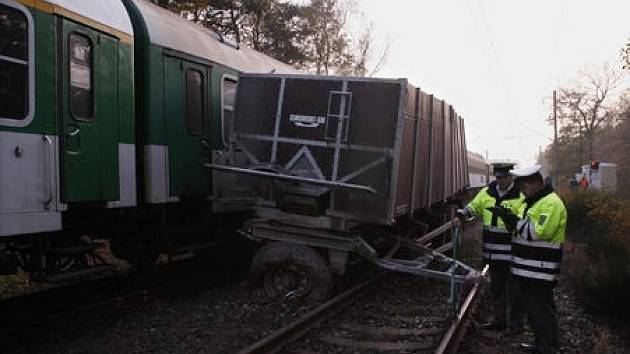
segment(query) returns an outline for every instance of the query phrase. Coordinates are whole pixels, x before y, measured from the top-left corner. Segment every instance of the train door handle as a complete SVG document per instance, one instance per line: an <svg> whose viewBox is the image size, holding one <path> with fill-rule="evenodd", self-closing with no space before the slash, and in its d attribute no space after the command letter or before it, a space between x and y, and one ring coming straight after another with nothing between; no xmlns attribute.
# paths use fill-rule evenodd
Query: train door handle
<svg viewBox="0 0 630 354"><path fill-rule="evenodd" d="M81 143L80 128L75 125L70 125L66 127L66 144L65 142L66 147L65 149L68 154L73 155L77 155L81 148Z"/></svg>
<svg viewBox="0 0 630 354"><path fill-rule="evenodd" d="M46 179L45 183L46 189L46 198L44 201L44 209L50 209L50 205L53 200L53 187L52 182L53 178L52 173L52 167L51 154L53 150L53 142L51 138L46 135L42 135L42 139L44 143L45 149L44 159L46 166Z"/></svg>
<svg viewBox="0 0 630 354"><path fill-rule="evenodd" d="M80 133L80 129L77 127L75 127L74 130L70 131L67 132L67 136L71 137L75 137L76 136Z"/></svg>

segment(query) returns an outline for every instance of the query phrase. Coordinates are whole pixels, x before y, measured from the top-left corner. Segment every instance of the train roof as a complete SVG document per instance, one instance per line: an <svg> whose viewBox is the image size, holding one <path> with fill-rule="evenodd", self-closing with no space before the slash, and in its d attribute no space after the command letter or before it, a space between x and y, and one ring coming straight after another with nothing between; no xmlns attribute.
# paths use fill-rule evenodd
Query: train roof
<svg viewBox="0 0 630 354"><path fill-rule="evenodd" d="M470 151L472 150L467 150L468 156L472 158L476 158L480 159L485 160L484 156L481 154L476 152Z"/></svg>
<svg viewBox="0 0 630 354"><path fill-rule="evenodd" d="M295 68L247 47L237 48L220 41L217 34L203 27L186 20L146 0L133 0L140 12L145 22L151 43L200 57L233 68L242 72L255 73L267 73L271 72L282 73L299 73Z"/></svg>
<svg viewBox="0 0 630 354"><path fill-rule="evenodd" d="M76 0L47 0L50 4L57 6L62 10L66 10L107 26L111 28L129 35L133 35L133 30L131 21L123 4L120 0L100 0L96 1Z"/></svg>

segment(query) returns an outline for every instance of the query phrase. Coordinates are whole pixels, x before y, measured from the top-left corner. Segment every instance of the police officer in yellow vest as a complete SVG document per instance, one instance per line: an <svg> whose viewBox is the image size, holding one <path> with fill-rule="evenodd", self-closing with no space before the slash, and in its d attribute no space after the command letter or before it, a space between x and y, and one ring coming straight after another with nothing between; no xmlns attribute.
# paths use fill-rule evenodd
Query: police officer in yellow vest
<svg viewBox="0 0 630 354"><path fill-rule="evenodd" d="M457 224L474 214L482 217L483 226L482 241L482 253L484 261L490 265L489 270L491 282L490 286L493 303L493 321L482 326L485 330L502 330L506 329L509 299L511 251L511 233L507 229L503 220L486 208L501 206L516 211L523 202L524 198L515 185L509 172L513 167L515 163L507 162L494 162L493 167L493 173L497 180L484 187L466 207L457 211L454 222Z"/></svg>
<svg viewBox="0 0 630 354"><path fill-rule="evenodd" d="M525 202L519 208L515 216L508 209L494 209L492 213L503 219L509 229L514 230L512 246L513 259L511 268L514 284L514 296L527 316L535 336L535 343L521 343L521 348L525 351L533 353L554 354L559 350L559 327L553 295L553 289L559 279L563 245L565 238L565 230L567 219L567 211L562 201L550 185L545 185L540 172L540 165L512 171L516 182L526 197Z"/></svg>

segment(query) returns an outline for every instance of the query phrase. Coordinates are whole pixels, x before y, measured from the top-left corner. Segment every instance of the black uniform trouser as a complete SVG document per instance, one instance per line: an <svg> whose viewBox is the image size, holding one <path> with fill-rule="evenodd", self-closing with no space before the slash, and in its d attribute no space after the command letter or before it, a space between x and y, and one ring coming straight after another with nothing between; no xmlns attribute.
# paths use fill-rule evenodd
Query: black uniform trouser
<svg viewBox="0 0 630 354"><path fill-rule="evenodd" d="M534 333L537 347L540 352L544 354L557 354L559 347L559 326L553 294L553 290L554 284L541 280L527 279L515 276L513 278L513 294L520 310L524 312Z"/></svg>
<svg viewBox="0 0 630 354"><path fill-rule="evenodd" d="M494 322L498 325L506 325L506 321L508 312L508 307L510 290L509 290L511 281L510 280L511 276L509 263L502 261L489 261L490 285L490 289L492 300L492 307Z"/></svg>

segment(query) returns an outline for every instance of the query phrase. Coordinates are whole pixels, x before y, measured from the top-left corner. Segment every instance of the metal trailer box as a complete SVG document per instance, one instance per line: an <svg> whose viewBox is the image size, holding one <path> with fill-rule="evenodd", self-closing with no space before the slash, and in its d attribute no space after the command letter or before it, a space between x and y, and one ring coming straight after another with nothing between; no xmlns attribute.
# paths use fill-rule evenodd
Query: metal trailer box
<svg viewBox="0 0 630 354"><path fill-rule="evenodd" d="M446 200L468 184L468 170L463 119L446 103L412 86L404 79L383 79L263 74L244 74L240 76L234 120L230 129L229 152L207 165L214 170L215 195L214 203L222 203L221 196L228 196L232 183L221 183L221 178L232 174L251 175L247 179L257 181L258 204L280 205L283 193L315 198L322 203L320 215L355 221L389 225L398 217ZM247 156L238 164L236 155ZM274 184L274 188L260 187L264 184ZM237 187L243 189L246 179Z"/></svg>

